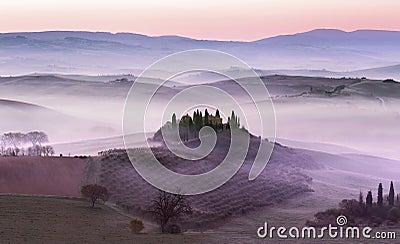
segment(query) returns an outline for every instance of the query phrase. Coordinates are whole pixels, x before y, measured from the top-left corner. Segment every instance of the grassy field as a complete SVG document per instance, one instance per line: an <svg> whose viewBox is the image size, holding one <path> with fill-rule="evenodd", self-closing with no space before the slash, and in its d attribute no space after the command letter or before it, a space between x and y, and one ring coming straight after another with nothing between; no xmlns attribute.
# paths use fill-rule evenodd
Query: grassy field
<svg viewBox="0 0 400 244"><path fill-rule="evenodd" d="M133 234L129 231L128 224L131 217L106 205L99 205L94 208L90 207L87 201L76 198L50 197L13 195L0 195L0 243L7 243L163 243L167 244L172 243L279 243L320 243L322 240L298 239L287 240L271 239L258 239L256 235L257 223L262 224L261 220L262 216L272 224L279 226L280 224L297 226L301 222L310 217L311 211L304 211L304 205L297 209L293 209L293 201L279 207L270 207L263 210L232 221L229 228L221 228L213 231L190 233L175 235L157 233L155 225L145 221L145 233L139 234ZM388 241L364 240L324 239L323 243L389 243ZM311 200L306 196L301 202ZM393 239L391 243L396 243Z"/></svg>
<svg viewBox="0 0 400 244"><path fill-rule="evenodd" d="M145 229L143 234L132 234L128 228L128 224L131 217L105 205L99 205L94 208L90 207L87 201L75 198L49 197L13 195L0 195L0 243L19 243L23 242L28 243L232 243L232 240L236 240L240 243L249 241L249 236L238 233L196 233L176 235L160 234L156 232L154 224L145 222Z"/></svg>

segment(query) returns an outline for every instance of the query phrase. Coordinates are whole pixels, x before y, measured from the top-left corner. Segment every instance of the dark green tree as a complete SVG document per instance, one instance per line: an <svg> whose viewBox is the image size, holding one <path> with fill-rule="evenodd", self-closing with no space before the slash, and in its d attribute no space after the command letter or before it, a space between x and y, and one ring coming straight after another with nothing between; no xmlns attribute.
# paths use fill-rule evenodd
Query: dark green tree
<svg viewBox="0 0 400 244"><path fill-rule="evenodd" d="M223 130L223 126L222 126L219 124L215 124L215 129L217 132L220 128L221 129ZM215 118L219 119L220 117L220 113L218 109L217 109L215 114Z"/></svg>
<svg viewBox="0 0 400 244"><path fill-rule="evenodd" d="M229 124L230 126L230 128L236 128L237 126L237 119L235 114L233 110L232 110Z"/></svg>
<svg viewBox="0 0 400 244"><path fill-rule="evenodd" d="M394 204L394 194L395 196L394 190L393 181L391 181L389 193L387 200L388 200L389 206L393 206Z"/></svg>
<svg viewBox="0 0 400 244"><path fill-rule="evenodd" d="M176 128L177 124L176 118L176 114L174 113L173 112L172 119L172 128Z"/></svg>
<svg viewBox="0 0 400 244"><path fill-rule="evenodd" d="M194 121L195 127L195 128L198 132L201 129L202 125L202 119L199 111L197 108L195 115Z"/></svg>
<svg viewBox="0 0 400 244"><path fill-rule="evenodd" d="M217 108L215 116L216 118L220 118L220 113L218 109Z"/></svg>
<svg viewBox="0 0 400 244"><path fill-rule="evenodd" d="M377 205L380 207L384 206L383 205L383 190L382 183L379 183L378 192L377 201Z"/></svg>
<svg viewBox="0 0 400 244"><path fill-rule="evenodd" d="M207 109L205 109L204 121L204 125L207 126L209 125L209 114Z"/></svg>
<svg viewBox="0 0 400 244"><path fill-rule="evenodd" d="M194 127L194 123L191 117L189 117L189 130L192 131L193 131Z"/></svg>
<svg viewBox="0 0 400 244"><path fill-rule="evenodd" d="M367 206L372 207L373 198L372 197L372 192L370 191L368 191L366 199L366 204Z"/></svg>

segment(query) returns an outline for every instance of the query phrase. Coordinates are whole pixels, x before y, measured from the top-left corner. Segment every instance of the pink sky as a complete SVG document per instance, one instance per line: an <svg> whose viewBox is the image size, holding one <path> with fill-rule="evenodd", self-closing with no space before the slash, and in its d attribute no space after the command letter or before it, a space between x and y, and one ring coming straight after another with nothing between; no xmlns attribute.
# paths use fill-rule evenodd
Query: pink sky
<svg viewBox="0 0 400 244"><path fill-rule="evenodd" d="M270 0L204 0L200 1L178 0L145 0L141 1L129 0L113 0L109 1L99 0L63 0L57 1L51 0L1 0L0 5L0 32L40 31L49 30L78 30L139 33L153 36L166 35L177 35L190 37L198 39L240 40L249 41L282 34L289 34L307 31L318 28L331 28L349 31L360 29L373 29L400 30L400 1L396 0Z"/></svg>

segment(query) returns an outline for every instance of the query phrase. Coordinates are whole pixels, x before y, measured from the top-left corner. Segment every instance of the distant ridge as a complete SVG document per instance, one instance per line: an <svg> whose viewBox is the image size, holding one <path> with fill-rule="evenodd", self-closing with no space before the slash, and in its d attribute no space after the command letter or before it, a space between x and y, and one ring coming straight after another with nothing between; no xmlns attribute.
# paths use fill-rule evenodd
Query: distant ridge
<svg viewBox="0 0 400 244"><path fill-rule="evenodd" d="M133 70L143 69L159 59L174 53L191 49L212 49L228 53L242 59L254 68L268 70L320 70L324 69L339 72L397 65L400 64L400 31L372 30L360 30L349 32L333 29L316 29L308 32L271 37L251 42L235 41L198 40L190 38L177 36L159 36L153 37L140 34L76 31L55 31L6 33L0 34L0 54L3 58L0 70L0 75L9 75L24 74L36 72L43 73L80 74L92 75L107 74L129 74Z"/></svg>
<svg viewBox="0 0 400 244"><path fill-rule="evenodd" d="M345 31L338 29L325 29L314 29L309 31L290 34L283 34L264 38L252 41L230 41L211 39L198 39L176 35L168 35L154 36L129 32L121 32L113 33L109 32L79 31L68 30L60 31L55 30L32 32L6 32L0 33L0 37L17 37L22 38L26 37L41 40L51 40L62 39L68 37L77 37L90 39L96 37L94 40L101 40L108 41L112 39L127 38L152 39L157 38L159 39L181 41L181 40L196 41L207 41L228 42L245 43L260 42L272 39L287 37L304 36L320 36L326 38L336 37L339 35L345 36L350 35L362 37L367 37L370 35L382 34L391 35L400 35L400 31L388 30L363 29L352 31Z"/></svg>
<svg viewBox="0 0 400 244"><path fill-rule="evenodd" d="M251 41L240 41L234 40L230 41L213 39L199 39L188 37L181 36L177 35L168 35L154 36L142 34L131 32L118 32L114 33L102 31L84 31L64 30L62 31L54 30L31 32L1 32L0 37L21 37L19 38L27 37L44 40L59 39L61 38L78 36L83 38L95 36L101 39L106 40L111 37L124 38L122 37L151 38L155 38L183 40L208 41L232 42L242 42L246 43L253 42L257 42L270 39L282 37L296 36L303 35L312 35L316 36L320 35L325 37L329 37L333 35L361 35L380 34L385 33L388 35L400 35L400 31L391 30L375 29L362 29L351 31L346 31L338 29L320 28L303 32L299 32L291 34L284 34L263 38L257 40Z"/></svg>

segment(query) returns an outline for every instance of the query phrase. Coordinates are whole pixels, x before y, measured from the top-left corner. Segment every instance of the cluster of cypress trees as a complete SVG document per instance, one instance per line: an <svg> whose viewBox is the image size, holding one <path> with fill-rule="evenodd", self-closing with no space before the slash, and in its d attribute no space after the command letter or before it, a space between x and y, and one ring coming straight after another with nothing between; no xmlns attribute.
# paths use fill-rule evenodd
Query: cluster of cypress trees
<svg viewBox="0 0 400 244"><path fill-rule="evenodd" d="M214 116L209 113L207 109L205 109L204 114L198 109L193 112L193 118L187 114L182 117L179 121L179 124L181 136L186 142L191 136L196 136L202 127L206 126L210 126L216 131L233 128L240 128L240 118L236 115L234 111L232 111L231 115L228 119L228 123L224 124L216 121L214 118L221 119L219 110L217 109ZM171 122L172 128L177 128L178 124L177 118L175 112L172 116L172 120Z"/></svg>
<svg viewBox="0 0 400 244"><path fill-rule="evenodd" d="M228 117L228 124L230 128L239 128L240 126L240 118L236 115L235 115L234 111L232 111L231 116L232 117Z"/></svg>
<svg viewBox="0 0 400 244"><path fill-rule="evenodd" d="M389 192L387 199L388 205L390 206L394 206L395 198L395 194L394 190L393 181L391 181ZM377 198L377 202L376 202L378 207L383 207L383 190L382 183L379 183L378 190ZM372 207L373 203L372 190L368 191L366 198L366 205ZM362 202L362 192L360 192L360 195L359 200L361 204ZM399 197L397 194L397 201L399 201Z"/></svg>

